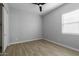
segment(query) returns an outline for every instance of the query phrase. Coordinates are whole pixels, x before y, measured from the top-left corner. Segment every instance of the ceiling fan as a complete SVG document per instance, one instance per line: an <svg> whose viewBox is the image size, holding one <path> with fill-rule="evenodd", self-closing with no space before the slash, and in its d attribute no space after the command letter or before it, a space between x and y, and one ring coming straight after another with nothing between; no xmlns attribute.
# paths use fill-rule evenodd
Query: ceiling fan
<svg viewBox="0 0 79 59"><path fill-rule="evenodd" d="M42 12L42 6L47 3L32 3L39 6L40 12Z"/></svg>

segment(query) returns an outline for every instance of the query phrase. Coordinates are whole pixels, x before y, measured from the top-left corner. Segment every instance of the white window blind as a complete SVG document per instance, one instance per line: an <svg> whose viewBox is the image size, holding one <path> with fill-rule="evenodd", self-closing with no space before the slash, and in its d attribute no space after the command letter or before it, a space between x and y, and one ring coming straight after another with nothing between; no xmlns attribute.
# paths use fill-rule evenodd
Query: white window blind
<svg viewBox="0 0 79 59"><path fill-rule="evenodd" d="M79 34L79 10L74 10L76 11L69 12L62 15L62 33L67 34Z"/></svg>

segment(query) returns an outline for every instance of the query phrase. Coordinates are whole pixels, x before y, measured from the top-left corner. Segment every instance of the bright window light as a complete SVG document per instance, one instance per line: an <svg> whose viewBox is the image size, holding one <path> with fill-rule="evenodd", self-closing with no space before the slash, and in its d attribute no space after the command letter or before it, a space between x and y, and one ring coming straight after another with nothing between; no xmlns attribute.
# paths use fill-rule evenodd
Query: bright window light
<svg viewBox="0 0 79 59"><path fill-rule="evenodd" d="M76 11L69 12L62 15L62 33L65 34L79 34L79 10L74 10Z"/></svg>

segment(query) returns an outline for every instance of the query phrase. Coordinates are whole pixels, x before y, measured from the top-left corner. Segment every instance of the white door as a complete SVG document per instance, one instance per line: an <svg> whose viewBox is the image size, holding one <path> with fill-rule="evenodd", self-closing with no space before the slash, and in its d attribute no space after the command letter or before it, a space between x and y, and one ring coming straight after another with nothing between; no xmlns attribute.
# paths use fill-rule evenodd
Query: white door
<svg viewBox="0 0 79 59"><path fill-rule="evenodd" d="M2 18L3 22L3 29L2 27L3 33L3 41L2 39L3 43L3 53L7 47L8 43L8 38L9 40L8 36L9 32L8 34L8 13L5 7L1 8L3 9L3 20Z"/></svg>

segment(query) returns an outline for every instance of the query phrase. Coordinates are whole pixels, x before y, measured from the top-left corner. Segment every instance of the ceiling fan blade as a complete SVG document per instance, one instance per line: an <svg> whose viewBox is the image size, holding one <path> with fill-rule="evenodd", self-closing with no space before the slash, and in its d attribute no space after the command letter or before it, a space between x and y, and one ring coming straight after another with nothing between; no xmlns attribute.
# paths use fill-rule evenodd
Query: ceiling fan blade
<svg viewBox="0 0 79 59"><path fill-rule="evenodd" d="M39 5L40 13L42 11L42 7L40 6Z"/></svg>

